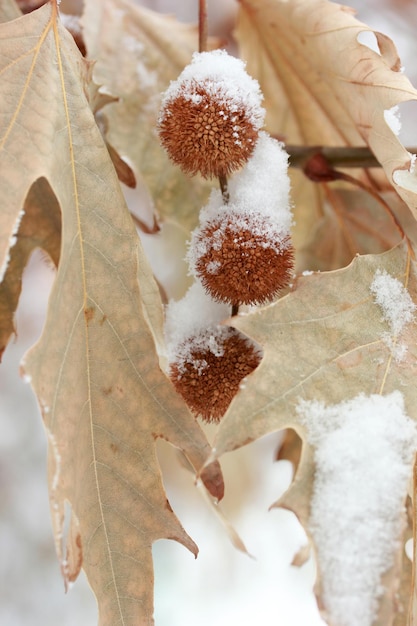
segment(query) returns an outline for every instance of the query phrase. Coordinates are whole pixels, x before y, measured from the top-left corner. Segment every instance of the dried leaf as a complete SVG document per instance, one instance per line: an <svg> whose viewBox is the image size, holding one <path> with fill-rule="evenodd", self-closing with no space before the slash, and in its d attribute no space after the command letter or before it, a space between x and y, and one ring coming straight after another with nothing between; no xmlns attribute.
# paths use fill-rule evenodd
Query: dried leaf
<svg viewBox="0 0 417 626"><path fill-rule="evenodd" d="M217 500L212 498L201 480L198 477L196 481L196 486L199 490L200 493L208 508L213 511L214 515L220 523L233 546L238 550L250 557L254 558L248 551L242 539L233 525L223 511ZM183 454L179 454L179 462L183 468L194 473L193 469Z"/></svg>
<svg viewBox="0 0 417 626"><path fill-rule="evenodd" d="M386 254L358 257L348 268L327 273L315 274L298 280L294 291L272 305L236 319L234 325L265 348L264 358L257 370L247 379L244 393L239 392L219 427L214 446L216 459L227 452L269 433L287 427L295 428L304 440L300 464L293 485L278 504L293 509L307 530L315 468L313 447L306 442L304 426L298 420L295 408L301 398L335 404L354 397L359 393L384 395L398 389L404 394L407 414L417 420L417 392L415 384L417 365L417 331L414 324L406 325L400 340L409 348L402 360L396 361L387 342L388 326L373 299L370 286L377 269L385 270L405 284L413 300L417 300L416 264L411 259L406 245L402 244ZM403 557L403 547L396 556L396 563L385 575L385 594L379 601L384 610L375 623L379 626L390 624L395 608L396 581Z"/></svg>
<svg viewBox="0 0 417 626"><path fill-rule="evenodd" d="M281 0L241 0L237 36L242 56L248 61L248 71L258 78L265 95L268 130L291 143L306 145L345 146L369 146L382 165L389 181L417 217L416 174L408 172L411 156L390 128L385 118L385 112L401 102L416 99L417 93L405 75L400 72L401 63L391 39L375 31L380 55L357 41L361 31L373 32L369 27L355 19L353 9L324 0L295 0L288 2ZM298 252L298 264L303 269L308 266L303 256L305 247L310 254L310 235L324 215L322 211L324 196L320 190L300 178L300 173L295 173L293 183L296 224L294 239ZM378 172L368 170L361 175L362 179L376 188L386 189L387 185ZM370 248L365 252L379 252L378 248ZM334 221L337 223L339 211L335 210ZM342 221L340 237L344 239Z"/></svg>
<svg viewBox="0 0 417 626"><path fill-rule="evenodd" d="M200 487L200 491L209 508L213 510L215 516L220 523L233 546L238 550L249 557L254 558L248 551L242 539L231 522L223 512L220 506L208 495L207 491L201 483L196 486Z"/></svg>
<svg viewBox="0 0 417 626"><path fill-rule="evenodd" d="M401 234L386 209L369 194L359 189L339 189L331 185L323 185L324 200L323 205L323 217L317 221L310 235L308 246L304 248L302 256L305 268L323 271L345 267L358 254L381 253L389 250L401 241ZM388 204L395 214L404 231L413 242L417 242L417 223L407 206L394 190L381 193L381 198Z"/></svg>
<svg viewBox="0 0 417 626"><path fill-rule="evenodd" d="M398 581L397 601L397 605L399 609L394 621L394 626L402 626L408 623L408 613L412 608L415 603L411 598L413 575L412 571L413 565L411 560L407 555L403 555L402 562L401 575ZM408 496L406 505L407 515L407 523L403 537L403 548L405 553L405 545L409 540L413 541L413 507L411 498Z"/></svg>
<svg viewBox="0 0 417 626"><path fill-rule="evenodd" d="M283 439L276 453L276 460L287 460L293 464L294 472L297 470L301 456L302 444L302 440L295 429L287 429L284 434Z"/></svg>
<svg viewBox="0 0 417 626"><path fill-rule="evenodd" d="M83 19L84 35L89 57L95 60L94 79L120 99L102 112L106 120L108 141L122 158L127 157L138 179L143 179L149 189L157 210L162 217L169 216L188 228L197 224L199 208L205 203L211 184L198 177L190 178L182 173L178 167L172 164L160 144L156 131L161 95L191 59L192 53L199 48L196 28L179 22L174 19L137 6L128 0L108 0L101 2L86 0Z"/></svg>
<svg viewBox="0 0 417 626"><path fill-rule="evenodd" d="M150 271L137 251L140 245L118 183L117 177L87 101L90 68L81 57L70 34L60 24L55 2L19 19L0 26L0 77L2 133L0 140L0 205L4 211L0 236L0 264L9 265L9 248L18 229L20 212L32 183L47 179L62 212L62 244L57 276L51 293L46 323L40 340L27 356L24 371L31 379L41 407L48 436L51 511L57 548L66 582L74 580L82 563L98 601L100 624L152 624L152 542L159 538L175 538L196 554L197 548L182 528L166 499L155 451L155 439L161 436L183 451L195 469L199 471L208 451L207 439L160 369L151 332L142 311L157 327L160 304ZM223 487L219 466L211 465L202 476L212 494L221 498ZM139 290L138 275L142 279L143 301ZM68 536L63 536L64 527L69 527Z"/></svg>
<svg viewBox="0 0 417 626"><path fill-rule="evenodd" d="M41 248L47 252L54 264L58 265L60 251L61 233L61 218L60 209L55 197L46 179L41 177L31 186L23 207L23 214L17 233L13 236L17 242L10 248L8 264L2 281L0 285L0 360L13 332L17 332L14 325L14 316L20 296L23 272L32 252L37 248Z"/></svg>
<svg viewBox="0 0 417 626"><path fill-rule="evenodd" d="M301 567L308 561L311 556L311 551L310 546L308 543L303 546L302 546L294 557L291 564L296 567Z"/></svg>
<svg viewBox="0 0 417 626"><path fill-rule="evenodd" d="M126 162L121 159L119 155L110 144L107 143L107 147L114 166L118 175L119 180L129 187L134 189L136 186L136 180L134 174L132 170Z"/></svg>

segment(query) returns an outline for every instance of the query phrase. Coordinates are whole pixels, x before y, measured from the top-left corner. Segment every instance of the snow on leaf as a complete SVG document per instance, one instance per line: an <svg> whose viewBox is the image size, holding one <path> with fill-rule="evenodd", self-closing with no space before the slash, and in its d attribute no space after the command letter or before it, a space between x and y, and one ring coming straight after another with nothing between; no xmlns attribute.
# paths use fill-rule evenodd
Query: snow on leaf
<svg viewBox="0 0 417 626"><path fill-rule="evenodd" d="M315 447L315 477L309 525L317 550L321 567L324 605L331 622L340 626L372 626L382 588L380 582L383 575L393 564L404 525L403 514L414 454L417 447L417 425L405 415L404 398L399 390L385 396L377 394L367 396L362 393L350 400L327 406L318 401L300 400L296 408L298 416L307 429L307 441Z"/></svg>
<svg viewBox="0 0 417 626"><path fill-rule="evenodd" d="M371 288L377 270L385 272L402 283L413 301L417 301L416 267L404 243L386 253L356 258L347 268L327 273L318 273L298 278L293 291L274 304L233 320L233 325L260 344L264 350L264 358L255 372L247 378L244 392L239 392L220 425L214 444L216 458L268 433L289 427L294 428L304 441L300 463L292 487L278 504L293 509L305 527L309 527L311 498L313 493L315 468L315 447L307 441L305 425L297 414L296 409L302 399L330 405L350 400L361 394L386 396L399 390L404 397L405 410L411 419L417 420L417 392L415 382L417 371L417 329L414 323L405 323L400 336L407 349L402 360L395 360L385 338L388 332L393 346L398 342L389 323L382 317L380 305L376 303ZM401 569L403 551L400 541L393 565L384 575L385 592L378 600L378 626L388 625L395 610L395 581ZM316 586L319 594L320 577Z"/></svg>
<svg viewBox="0 0 417 626"><path fill-rule="evenodd" d="M158 293L139 247L139 243L112 164L86 98L90 73L70 34L60 23L55 2L0 27L0 120L0 205L2 209L0 240L1 259L7 258L12 232L33 182L41 189L39 179L47 180L62 213L62 238L58 270L50 299L43 335L27 356L23 367L39 399L48 436L51 513L57 549L66 583L73 581L82 565L97 598L101 625L152 623L153 589L152 542L160 538L176 539L196 554L197 548L180 525L166 498L155 451L155 439L161 436L183 451L194 468L200 468L209 450L205 436L158 366L158 358L147 319L155 325L154 334L162 333ZM223 485L219 467L213 464L202 478L212 493L221 498Z"/></svg>
<svg viewBox="0 0 417 626"><path fill-rule="evenodd" d="M416 307L404 285L398 279L394 278L385 271L377 270L370 288L374 296L377 303L382 309L383 316L389 324L391 334L398 335L403 330L404 326L413 321Z"/></svg>
<svg viewBox="0 0 417 626"><path fill-rule="evenodd" d="M174 19L137 6L128 0L108 0L101 2L86 0L82 24L89 57L95 61L94 80L120 99L103 110L108 130L106 136L109 143L134 166L136 177L143 180L149 189L156 209L161 216L171 216L186 228L197 223L199 206L206 201L211 184L196 177L191 179L183 174L178 167L171 163L158 138L156 128L162 93L191 60L192 55L198 48L197 30Z"/></svg>
<svg viewBox="0 0 417 626"><path fill-rule="evenodd" d="M407 346L403 343L399 341L400 336L404 327L414 320L414 313L417 307L411 299L409 294L400 281L390 275L385 271L377 270L370 287L376 302L381 308L383 318L389 323L389 331L383 334L383 338L387 345L391 349L393 357L399 361L403 359L407 350Z"/></svg>

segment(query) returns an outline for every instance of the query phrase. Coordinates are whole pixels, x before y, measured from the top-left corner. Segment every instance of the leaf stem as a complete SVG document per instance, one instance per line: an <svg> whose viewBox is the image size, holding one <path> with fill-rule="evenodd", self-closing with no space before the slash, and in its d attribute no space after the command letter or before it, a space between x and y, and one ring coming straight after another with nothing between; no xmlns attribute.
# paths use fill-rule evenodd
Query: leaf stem
<svg viewBox="0 0 417 626"><path fill-rule="evenodd" d="M199 0L199 52L203 52L207 50L208 29L207 22L208 24L207 7L207 0Z"/></svg>

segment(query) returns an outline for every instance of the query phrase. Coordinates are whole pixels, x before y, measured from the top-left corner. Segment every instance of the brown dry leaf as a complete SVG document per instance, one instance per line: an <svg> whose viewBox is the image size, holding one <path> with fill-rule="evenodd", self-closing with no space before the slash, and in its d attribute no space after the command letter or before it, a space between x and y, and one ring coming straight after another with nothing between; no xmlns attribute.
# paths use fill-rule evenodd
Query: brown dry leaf
<svg viewBox="0 0 417 626"><path fill-rule="evenodd" d="M183 451L195 469L199 469L207 456L208 444L203 433L158 366L158 357L142 307L157 326L161 304L149 269L138 252L139 241L123 199L117 177L87 101L89 69L70 35L60 24L54 2L19 19L0 26L0 115L3 122L0 143L0 205L2 209L0 235L0 266L9 267L9 252L28 190L35 181L47 179L62 212L62 242L58 271L50 298L48 314L42 337L26 358L24 370L31 379L41 407L48 436L51 511L57 549L67 583L75 579L82 564L97 598L101 625L152 624L153 594L152 541L163 537L178 540L196 554L197 548L179 523L166 498L155 451L155 439L161 436ZM213 496L222 497L223 484L218 464L210 466L202 477ZM144 300L139 289L138 276L142 282Z"/></svg>
<svg viewBox="0 0 417 626"><path fill-rule="evenodd" d="M384 112L401 102L417 99L417 92L400 70L401 64L392 40L380 33L375 32L380 55L357 41L362 31L374 32L367 26L356 20L351 9L326 0L241 0L237 36L243 58L247 59L249 72L258 78L265 95L268 130L293 144L336 146L369 146L382 165L388 179L417 217L417 177L408 172L411 156L401 144L386 122ZM293 188L296 222L294 237L299 253L299 267L304 268L303 249L310 246L310 234L322 216L323 197L318 187L302 179L299 172L294 174ZM377 172L368 170L361 178L375 187L388 186ZM370 246L367 252L378 252Z"/></svg>
<svg viewBox="0 0 417 626"><path fill-rule="evenodd" d="M103 110L107 131L106 138L111 146L131 165L138 180L142 180L148 187L156 209L162 217L170 216L188 230L197 223L199 209L206 202L211 185L199 177L190 178L171 162L160 144L156 131L161 95L191 59L192 53L198 49L197 28L179 22L173 18L139 7L129 0L106 0L102 2L86 0L83 19L83 31L89 58L96 60L93 79L120 99Z"/></svg>
<svg viewBox="0 0 417 626"><path fill-rule="evenodd" d="M302 440L295 429L287 429L284 434L282 441L276 453L276 460L286 460L292 463L294 474L297 469L300 461L302 448Z"/></svg>
<svg viewBox="0 0 417 626"><path fill-rule="evenodd" d="M309 246L303 252L303 262L307 269L325 271L344 267L358 254L378 254L388 250L400 243L402 237L391 216L380 203L369 194L359 189L338 189L330 184L324 184L322 188L323 194L323 217L317 221L310 235ZM381 198L390 206L404 231L413 242L417 242L417 223L408 207L395 191L392 190L381 194Z"/></svg>
<svg viewBox="0 0 417 626"><path fill-rule="evenodd" d="M406 555L403 559L401 571L401 576L398 582L397 600L398 606L407 607L412 611L416 601L415 598L411 599L412 593L412 584L410 587L410 581L413 581L412 562L410 558ZM414 517L412 500L409 496L406 503L407 519L407 524L404 533L404 545L409 541L413 542L413 517ZM412 626L415 622L411 621L411 622L406 621L408 616L404 617L404 615L399 614L395 616L394 626L403 626L404 622L406 622L407 626Z"/></svg>
<svg viewBox="0 0 417 626"><path fill-rule="evenodd" d="M386 395L397 389L404 395L407 414L417 421L417 389L415 383L417 372L417 330L415 324L407 325L398 341L409 349L400 363L394 359L384 334L390 331L382 316L381 309L374 302L370 286L377 269L384 270L405 284L413 300L417 301L416 263L410 259L409 251L405 243L386 253L356 258L346 269L303 277L297 281L295 290L274 304L236 319L233 325L262 345L266 353L260 365L246 381L245 390L237 395L221 423L214 443L215 457L242 446L271 432L290 427L295 429L305 441L305 431L297 416L295 408L300 399L317 400L329 404L337 404L361 393ZM304 441L300 463L292 486L278 504L293 509L307 530L308 526L315 465L313 447ZM379 603L385 609L374 625L388 626L395 611L396 582L403 557L402 548L398 552L395 566L385 575L386 591Z"/></svg>
<svg viewBox="0 0 417 626"><path fill-rule="evenodd" d="M23 272L32 252L37 248L41 248L48 253L55 266L58 265L60 251L61 231L61 215L58 203L46 179L42 177L31 186L23 207L23 214L17 232L14 236L16 243L10 248L8 264L2 281L0 285L0 360L13 332L16 332L14 321L14 316L20 296Z"/></svg>

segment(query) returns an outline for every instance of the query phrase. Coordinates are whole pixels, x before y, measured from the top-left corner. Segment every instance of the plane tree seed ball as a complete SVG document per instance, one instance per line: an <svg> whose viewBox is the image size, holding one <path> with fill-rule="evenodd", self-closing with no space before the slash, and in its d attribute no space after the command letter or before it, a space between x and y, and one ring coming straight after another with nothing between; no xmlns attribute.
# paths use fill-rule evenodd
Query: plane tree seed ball
<svg viewBox="0 0 417 626"><path fill-rule="evenodd" d="M294 261L294 252L289 234L276 229L275 224L262 215L252 214L241 215L225 212L215 220L207 223L194 232L191 243L191 249L195 273L207 291L215 300L235 304L262 304L275 298L282 289L288 285L293 275Z"/></svg>
<svg viewBox="0 0 417 626"><path fill-rule="evenodd" d="M190 337L180 346L176 360L170 365L170 377L176 389L182 396L194 414L201 417L208 422L218 422L224 414L233 398L236 394L243 379L250 374L260 364L261 356L255 344L234 328L222 326L214 326L194 336Z"/></svg>
<svg viewBox="0 0 417 626"><path fill-rule="evenodd" d="M173 162L180 166L184 172L193 175L199 173L206 178L227 176L242 167L250 157L254 150L260 129L264 120L264 110L261 106L262 98L258 82L250 77L245 71L243 62L221 50L210 52L194 53L192 62L169 87L164 96L158 122L158 129L160 140Z"/></svg>

